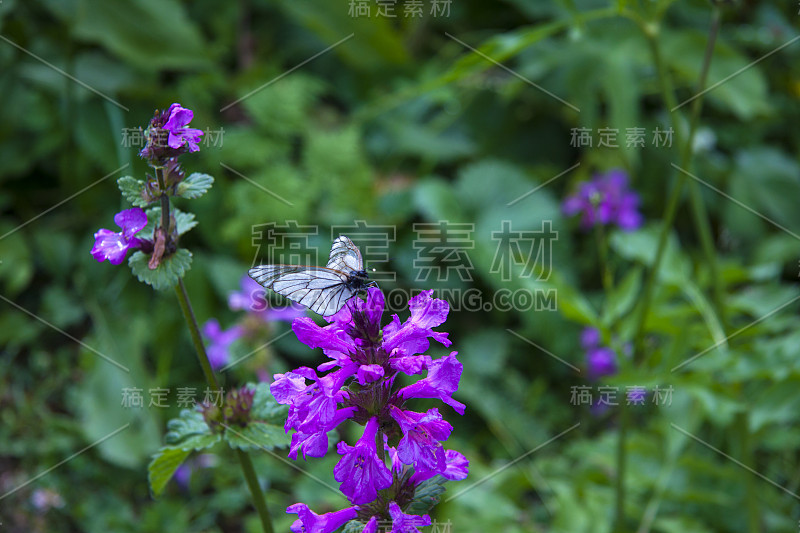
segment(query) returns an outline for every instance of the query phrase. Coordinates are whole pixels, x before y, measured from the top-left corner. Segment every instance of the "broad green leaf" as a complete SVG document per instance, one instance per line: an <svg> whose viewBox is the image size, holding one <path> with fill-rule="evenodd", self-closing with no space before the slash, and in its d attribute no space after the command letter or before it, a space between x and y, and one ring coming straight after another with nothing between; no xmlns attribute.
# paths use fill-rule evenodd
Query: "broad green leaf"
<svg viewBox="0 0 800 533"><path fill-rule="evenodd" d="M211 187L214 181L213 177L207 174L194 172L177 185L176 195L184 198L191 199L198 198L205 194Z"/></svg>
<svg viewBox="0 0 800 533"><path fill-rule="evenodd" d="M186 450L200 450L211 446L220 440L220 435L216 433L212 433L205 421L202 414L198 411L187 409L183 409L178 418L171 419L167 424L168 432L165 437L165 441L169 446Z"/></svg>
<svg viewBox="0 0 800 533"><path fill-rule="evenodd" d="M291 438L285 432L283 425L276 425L254 421L250 421L247 426L243 428L231 426L224 431L224 440L233 448L238 448L243 450L264 449L269 450L276 448L285 447L289 445Z"/></svg>
<svg viewBox="0 0 800 533"><path fill-rule="evenodd" d="M147 201L144 199L145 187L145 182L142 180L138 180L130 176L123 176L117 180L118 186L124 198L137 207L146 207L152 203Z"/></svg>
<svg viewBox="0 0 800 533"><path fill-rule="evenodd" d="M140 251L135 252L130 258L128 263L132 270L139 280L150 285L157 290L165 290L174 287L190 268L192 256L191 252L181 248L171 255L163 259L158 268L151 270L148 265L150 256Z"/></svg>
<svg viewBox="0 0 800 533"><path fill-rule="evenodd" d="M261 382L256 386L256 390L254 394L251 415L252 419L270 423L283 427L288 411L288 406L279 404L274 398L270 390L269 384Z"/></svg>
<svg viewBox="0 0 800 533"><path fill-rule="evenodd" d="M411 514L421 515L430 511L439 501L441 495L445 490L443 483L448 481L441 476L436 476L421 483L416 489L414 499L410 505L407 512Z"/></svg>
<svg viewBox="0 0 800 533"><path fill-rule="evenodd" d="M184 450L180 448L172 447L164 447L157 452L148 466L148 481L152 492L155 497L160 495L175 472L190 454L192 450Z"/></svg>

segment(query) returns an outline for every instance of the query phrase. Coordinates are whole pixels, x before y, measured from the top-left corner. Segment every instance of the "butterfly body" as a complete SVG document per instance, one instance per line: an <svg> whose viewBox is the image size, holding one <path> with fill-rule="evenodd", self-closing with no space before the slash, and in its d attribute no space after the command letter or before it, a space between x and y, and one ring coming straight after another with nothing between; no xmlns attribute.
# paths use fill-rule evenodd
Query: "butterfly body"
<svg viewBox="0 0 800 533"><path fill-rule="evenodd" d="M263 265L249 269L248 274L259 284L300 304L323 316L331 316L340 310L348 300L372 284L363 265L363 260L359 250L347 236L340 236L334 241L326 267L289 265L281 264Z"/></svg>

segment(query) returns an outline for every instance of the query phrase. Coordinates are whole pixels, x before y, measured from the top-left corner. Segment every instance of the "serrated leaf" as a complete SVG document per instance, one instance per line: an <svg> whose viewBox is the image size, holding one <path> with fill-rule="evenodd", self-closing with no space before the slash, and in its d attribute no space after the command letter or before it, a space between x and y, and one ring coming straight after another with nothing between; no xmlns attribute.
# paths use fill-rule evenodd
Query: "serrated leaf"
<svg viewBox="0 0 800 533"><path fill-rule="evenodd" d="M214 181L213 177L207 174L201 173L193 173L185 178L182 182L178 184L176 191L176 195L188 199L194 199L200 197L210 189Z"/></svg>
<svg viewBox="0 0 800 533"><path fill-rule="evenodd" d="M344 527L341 533L363 533L366 524L358 520L350 520Z"/></svg>
<svg viewBox="0 0 800 533"><path fill-rule="evenodd" d="M255 420L261 421L275 425L283 426L288 412L288 406L279 404L274 398L270 390L268 383L259 383L256 388L253 398L253 402L251 410L251 418Z"/></svg>
<svg viewBox="0 0 800 533"><path fill-rule="evenodd" d="M118 186L124 198L130 202L133 206L140 207L147 207L151 202L146 201L144 197L145 183L143 180L138 180L130 176L123 176L117 180Z"/></svg>
<svg viewBox="0 0 800 533"><path fill-rule="evenodd" d="M156 269L152 270L148 267L149 256L140 251L138 251L131 256L128 263L133 273L141 281L150 285L157 290L164 290L174 287L190 268L192 257L192 253L185 249L178 249L175 253L162 259L161 263Z"/></svg>
<svg viewBox="0 0 800 533"><path fill-rule="evenodd" d="M193 228L198 224L193 213L185 213L173 207L170 210L171 215L175 218L177 228L177 232L179 236L184 234ZM146 226L141 231L142 235L152 238L156 224L160 224L161 216L161 207L157 206L151 208L146 211L148 222Z"/></svg>
<svg viewBox="0 0 800 533"><path fill-rule="evenodd" d="M415 492L414 500L410 504L407 513L421 515L428 512L439 502L440 496L445 490L443 483L447 480L441 476L436 476L425 481L418 486Z"/></svg>
<svg viewBox="0 0 800 533"><path fill-rule="evenodd" d="M171 419L167 424L168 432L164 438L168 445L185 450L201 450L211 446L220 440L220 434L212 433L200 412L187 409L183 409L178 418Z"/></svg>
<svg viewBox="0 0 800 533"><path fill-rule="evenodd" d="M164 447L157 452L148 466L148 481L153 495L157 497L162 493L166 485L172 477L174 473L191 453L191 450L185 450L178 448L168 447Z"/></svg>
<svg viewBox="0 0 800 533"><path fill-rule="evenodd" d="M264 449L269 450L276 448L285 447L289 445L291 439L285 432L283 426L275 425L263 422L251 421L245 428L231 427L224 432L224 440L233 448L238 448L243 450Z"/></svg>

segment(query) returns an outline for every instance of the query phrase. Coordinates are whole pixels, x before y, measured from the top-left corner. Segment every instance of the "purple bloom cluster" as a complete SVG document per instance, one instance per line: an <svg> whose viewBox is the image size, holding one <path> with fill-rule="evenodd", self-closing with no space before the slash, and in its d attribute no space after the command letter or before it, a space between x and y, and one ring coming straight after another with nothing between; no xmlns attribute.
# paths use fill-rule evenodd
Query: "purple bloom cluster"
<svg viewBox="0 0 800 533"><path fill-rule="evenodd" d="M198 151L200 138L204 133L202 130L188 127L188 123L193 119L193 111L183 107L177 103L173 103L166 111L156 111L145 133L146 145L139 153L140 157L149 161L156 166L162 166L171 159L183 153Z"/></svg>
<svg viewBox="0 0 800 533"><path fill-rule="evenodd" d="M616 169L603 174L595 175L590 182L582 182L576 194L567 197L562 206L563 212L568 216L581 213L581 225L584 229L588 229L598 224L603 225L615 224L624 230L629 231L635 230L642 225L643 219L638 210L639 202L639 195L628 187L628 175L622 170Z"/></svg>
<svg viewBox="0 0 800 533"><path fill-rule="evenodd" d="M393 533L417 532L417 527L431 524L428 515L405 514L419 484L437 475L453 481L467 477L468 460L458 452L445 449L442 443L448 439L453 428L434 407L423 413L405 409L405 401L416 398L437 398L463 415L465 406L451 397L458 387L463 366L456 358L457 351L436 360L425 354L432 338L446 347L451 345L448 334L433 330L445 321L450 308L446 302L431 297L432 291L427 291L410 300L410 316L404 323L394 314L390 323L381 328L385 297L378 288L369 288L366 300L352 298L323 328L307 317L294 320L293 329L299 340L312 348L320 347L331 360L313 369L305 366L275 377L270 389L278 402L290 406L285 430L294 429L289 456L295 460L299 454L320 458L328 452L328 432L349 418L365 427L355 446L339 441L337 451L341 457L334 470L334 478L341 483L340 489L354 506L318 516L301 503L290 506L286 512L299 514L291 531L328 533L355 518L366 524L364 533L377 532L378 522L390 519ZM394 382L400 373L412 376L425 374L424 378L402 388L396 387Z"/></svg>
<svg viewBox="0 0 800 533"><path fill-rule="evenodd" d="M122 230L119 234L107 229L100 229L94 235L95 243L90 253L99 263L107 259L113 265L120 265L129 251L140 248L143 244L143 240L135 236L140 231L147 225L147 216L141 208L136 207L118 212L114 217L114 221Z"/></svg>

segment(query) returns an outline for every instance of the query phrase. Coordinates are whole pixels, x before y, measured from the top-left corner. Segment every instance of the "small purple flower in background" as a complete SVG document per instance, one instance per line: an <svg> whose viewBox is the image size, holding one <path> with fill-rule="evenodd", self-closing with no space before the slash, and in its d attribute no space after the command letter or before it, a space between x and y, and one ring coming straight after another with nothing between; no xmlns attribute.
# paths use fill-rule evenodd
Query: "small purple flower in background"
<svg viewBox="0 0 800 533"><path fill-rule="evenodd" d="M582 332L580 338L582 347L587 350L595 347L599 345L601 340L601 335L599 330L595 328L591 327L586 327Z"/></svg>
<svg viewBox="0 0 800 533"><path fill-rule="evenodd" d="M207 353L212 369L216 370L223 367L229 362L230 356L229 349L231 344L242 336L245 329L238 325L232 327L227 330L222 330L217 319L209 319L203 326L203 334L209 342Z"/></svg>
<svg viewBox="0 0 800 533"><path fill-rule="evenodd" d="M595 347L587 351L586 360L590 378L595 379L604 376L616 374L617 369L616 358L616 354L611 348L605 347Z"/></svg>
<svg viewBox="0 0 800 533"><path fill-rule="evenodd" d="M266 322L283 321L290 322L297 318L304 316L306 308L298 304L294 304L284 307L269 307L266 297L265 289L254 280L247 275L241 277L240 286L241 290L229 293L228 300L228 305L231 310L244 310Z"/></svg>
<svg viewBox="0 0 800 533"><path fill-rule="evenodd" d="M581 183L577 192L567 197L562 205L562 209L565 215L570 216L581 213L581 225L584 229L588 229L598 224L604 225L615 224L624 230L629 231L639 228L644 220L638 211L639 197L637 193L628 188L628 176L623 170L615 169L603 174L595 175L591 181Z"/></svg>
<svg viewBox="0 0 800 533"><path fill-rule="evenodd" d="M587 327L582 332L580 337L582 346L586 352L586 364L590 379L597 379L603 376L612 375L616 373L617 369L617 356L615 351L610 348L600 345L601 339L601 334L598 329L591 327Z"/></svg>
<svg viewBox="0 0 800 533"><path fill-rule="evenodd" d="M193 111L182 107L177 103L173 103L168 110L168 119L163 128L169 133L168 140L168 147L175 149L181 148L183 145L187 145L189 152L194 152L199 150L198 144L203 133L201 129L188 128L187 125L193 118Z"/></svg>
<svg viewBox="0 0 800 533"><path fill-rule="evenodd" d="M130 249L137 249L142 246L142 240L134 236L147 225L147 216L141 208L135 207L117 213L114 217L114 221L122 230L119 234L106 229L99 229L94 235L95 243L90 253L99 262L106 260L115 265L121 264Z"/></svg>

